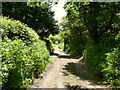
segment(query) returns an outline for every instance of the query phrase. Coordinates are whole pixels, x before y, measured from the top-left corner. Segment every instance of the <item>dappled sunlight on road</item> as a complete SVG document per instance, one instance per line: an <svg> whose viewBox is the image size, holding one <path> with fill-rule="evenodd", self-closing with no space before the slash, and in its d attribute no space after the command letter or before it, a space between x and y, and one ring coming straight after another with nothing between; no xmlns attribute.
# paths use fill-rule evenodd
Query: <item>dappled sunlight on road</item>
<svg viewBox="0 0 120 90"><path fill-rule="evenodd" d="M93 75L92 71L90 71L88 66L82 61L79 60L81 59L76 59L71 57L67 54L63 52L63 51L59 49L57 45L55 46L55 50L54 52L55 54L51 56L53 60L51 65L49 65L46 71L45 73L44 71L43 78L41 79L36 80L31 87L34 88L32 87L41 88L104 88L106 87L102 85L98 85L95 81L96 77Z"/></svg>

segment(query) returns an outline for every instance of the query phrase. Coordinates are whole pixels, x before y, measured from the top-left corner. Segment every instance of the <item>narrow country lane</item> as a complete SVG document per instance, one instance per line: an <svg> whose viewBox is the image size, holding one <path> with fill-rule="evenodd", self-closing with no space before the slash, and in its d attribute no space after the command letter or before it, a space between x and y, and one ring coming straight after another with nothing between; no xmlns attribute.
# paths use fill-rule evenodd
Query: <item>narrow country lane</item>
<svg viewBox="0 0 120 90"><path fill-rule="evenodd" d="M58 46L55 46L55 53L60 54L56 56L54 55L52 56L53 60L53 63L47 67L49 68L47 69L45 73L44 71L43 78L39 78L35 80L33 84L30 88L67 88L65 87L70 88L74 87L85 88L107 88L107 87L103 85L99 85L95 83L94 82L95 77L92 72L90 72L88 68L83 61L79 61L79 59L74 59L70 58L67 54L63 53L59 48L58 50Z"/></svg>
<svg viewBox="0 0 120 90"><path fill-rule="evenodd" d="M14 0L14 2L9 2L10 0L1 0L0 5L1 9L0 30L0 48L0 61L1 59L0 65L1 69L0 70L1 82L0 80L1 90L37 90L45 90L47 89L54 90L52 89L75 90L120 90L120 28L120 0L91 0L88 3L87 0L74 0L70 1L66 0L46 0L25 0L28 2L21 2L17 0Z"/></svg>

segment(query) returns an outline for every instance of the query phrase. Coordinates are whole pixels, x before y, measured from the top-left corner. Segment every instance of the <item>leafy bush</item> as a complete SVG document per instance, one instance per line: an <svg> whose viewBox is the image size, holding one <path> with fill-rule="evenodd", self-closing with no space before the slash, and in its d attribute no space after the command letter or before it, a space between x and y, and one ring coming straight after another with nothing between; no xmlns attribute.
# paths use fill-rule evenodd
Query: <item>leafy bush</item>
<svg viewBox="0 0 120 90"><path fill-rule="evenodd" d="M101 71L102 69L101 64L104 60L105 62L105 55L106 51L104 47L101 45L103 44L95 45L91 43L89 43L86 47L83 53L83 55L87 64L90 65L90 66L93 70L96 75L102 77L102 73Z"/></svg>
<svg viewBox="0 0 120 90"><path fill-rule="evenodd" d="M54 36L50 35L49 38L54 44L59 44L64 41L64 40L60 34L58 34Z"/></svg>
<svg viewBox="0 0 120 90"><path fill-rule="evenodd" d="M8 39L7 41L2 43L2 47L3 45L2 50L3 53L2 58L2 74L3 82L2 82L4 87L14 87L18 88L16 87L20 88L20 86L25 86L27 83L27 85L32 81L29 81L33 79L33 77L34 73L32 71L34 62L30 58L29 54L29 50L30 48L24 46L25 42L24 44L21 40L16 40L12 41Z"/></svg>
<svg viewBox="0 0 120 90"><path fill-rule="evenodd" d="M109 46L115 46L111 48L111 51L109 51L104 55L106 55L105 60L105 62L101 64L103 65L101 65L103 69L102 71L104 76L104 78L105 78L107 82L116 87L119 87L120 85L120 42L119 44L120 40L120 30L119 33L116 35L115 40L113 40L112 43L112 45ZM113 41L115 42L113 44ZM111 44L111 42L109 43Z"/></svg>
<svg viewBox="0 0 120 90"><path fill-rule="evenodd" d="M106 53L107 57L106 55L106 61L103 65L103 69L104 68L102 71L104 75L105 78L108 82L109 83L116 86L120 85L120 50L117 48L116 48L110 53Z"/></svg>
<svg viewBox="0 0 120 90"><path fill-rule="evenodd" d="M12 18L12 20L6 17L3 18L3 16L0 20L1 28L3 29L2 34L2 39L4 42L4 38L7 37L12 40L19 39L20 39L26 43L27 45L33 42L36 42L39 38L39 37L35 31L28 27L27 26L27 25L22 23L19 21L13 20Z"/></svg>
<svg viewBox="0 0 120 90"><path fill-rule="evenodd" d="M54 23L56 23L53 17L54 17L54 13L55 12L51 11L50 7L51 9L51 5L50 3L40 2L3 2L2 5L3 6L2 9L2 15L5 16L9 16L10 18L14 18L15 20L19 20L24 23L28 25L28 27L30 27L34 29L40 37L48 37L50 33L54 34L58 32L58 29L56 24Z"/></svg>
<svg viewBox="0 0 120 90"><path fill-rule="evenodd" d="M38 75L44 71L48 63L50 63L50 59L49 52L48 52L44 42L40 40L38 35L30 28L29 28L25 25L18 21L12 20L6 17L2 17L2 19L0 19L1 27L2 27L1 31L3 35L2 48L1 47L2 55L2 80L3 88L10 88L8 87L16 88L20 88L24 87L24 88L28 86L33 81L34 77L38 77Z"/></svg>
<svg viewBox="0 0 120 90"><path fill-rule="evenodd" d="M58 48L63 50L64 48L64 43L60 43L59 45L58 43Z"/></svg>
<svg viewBox="0 0 120 90"><path fill-rule="evenodd" d="M103 79L109 83L115 86L119 86L120 84L120 49L118 48L114 48L116 49L110 48L113 46L108 45L111 43L107 44L103 43L97 44L96 45L92 43L89 43L86 47L86 48L83 53L85 59L87 64L90 65L91 68L97 76L101 77L101 79ZM116 46L118 45L113 45ZM108 53L109 52L111 53Z"/></svg>
<svg viewBox="0 0 120 90"><path fill-rule="evenodd" d="M73 28L72 29L65 32L65 34L67 37L68 38L65 37L67 43L66 47L68 48L66 49L72 56L81 57L82 55L82 53L85 47L85 35L84 37L83 32L79 32L83 29Z"/></svg>
<svg viewBox="0 0 120 90"><path fill-rule="evenodd" d="M31 50L30 48L30 52L29 52L31 57L34 62L34 66L33 69L34 67L35 76L38 77L38 75L44 71L48 63L50 63L50 59L49 61L50 58L49 53L44 42L39 40L40 41L35 42L32 44L30 46Z"/></svg>
<svg viewBox="0 0 120 90"><path fill-rule="evenodd" d="M45 41L47 49L51 55L54 51L54 45L52 41L48 38L43 38L45 39L41 39Z"/></svg>
<svg viewBox="0 0 120 90"><path fill-rule="evenodd" d="M58 45L58 48L62 49L63 51L64 47L64 39L61 35L61 33L58 34L54 36L52 35L49 36L49 40L54 44Z"/></svg>

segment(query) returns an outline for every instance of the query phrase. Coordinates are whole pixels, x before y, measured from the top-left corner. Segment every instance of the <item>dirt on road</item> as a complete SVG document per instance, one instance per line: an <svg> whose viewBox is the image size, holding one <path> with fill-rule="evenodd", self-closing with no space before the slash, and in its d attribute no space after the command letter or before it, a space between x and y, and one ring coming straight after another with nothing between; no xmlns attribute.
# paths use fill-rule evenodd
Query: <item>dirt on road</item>
<svg viewBox="0 0 120 90"><path fill-rule="evenodd" d="M53 61L52 61L53 63L49 65L47 69L43 74L43 78L39 77L38 79L34 80L34 82L32 86L29 88L108 88L108 87L104 85L100 85L97 83L95 83L96 78L92 72L89 68L83 61L79 61L79 59L74 59L70 58L68 54L66 54L59 49L58 48L56 45L55 51L56 55L51 56Z"/></svg>

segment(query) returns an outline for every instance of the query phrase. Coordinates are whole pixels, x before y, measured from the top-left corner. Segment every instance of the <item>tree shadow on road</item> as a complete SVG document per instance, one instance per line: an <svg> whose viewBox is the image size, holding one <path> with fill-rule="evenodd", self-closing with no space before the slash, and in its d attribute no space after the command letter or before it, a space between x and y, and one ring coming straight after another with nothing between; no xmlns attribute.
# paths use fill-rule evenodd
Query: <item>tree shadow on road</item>
<svg viewBox="0 0 120 90"><path fill-rule="evenodd" d="M79 85L65 85L65 87L69 90L90 90L86 88L83 88Z"/></svg>
<svg viewBox="0 0 120 90"><path fill-rule="evenodd" d="M65 54L61 55L57 53L53 53L50 55L54 55L58 57L58 58L62 58L71 59L79 59L79 57L69 56L71 55Z"/></svg>
<svg viewBox="0 0 120 90"><path fill-rule="evenodd" d="M75 63L77 62L71 62L66 65L65 66L63 69L64 70L63 73L65 76L68 76L68 73L70 73L74 75L75 75L81 79L79 80L85 80L89 81L91 85L96 85L101 83L98 83L98 78L95 76L87 65L81 61L78 63L79 62Z"/></svg>

